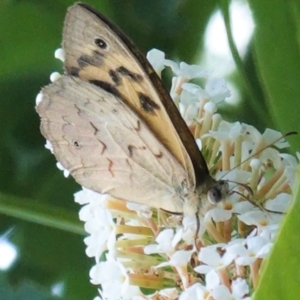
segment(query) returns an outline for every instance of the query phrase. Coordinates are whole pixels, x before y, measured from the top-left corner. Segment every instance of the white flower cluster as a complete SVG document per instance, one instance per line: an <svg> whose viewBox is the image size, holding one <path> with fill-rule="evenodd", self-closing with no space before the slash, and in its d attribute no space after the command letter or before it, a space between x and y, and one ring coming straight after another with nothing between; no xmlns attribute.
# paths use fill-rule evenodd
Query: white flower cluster
<svg viewBox="0 0 300 300"><path fill-rule="evenodd" d="M262 135L252 126L237 122L233 124L225 121L216 113L218 104L231 94L224 80L213 78L198 66L182 63L178 64L165 58L164 53L157 50L151 50L147 57L159 75L165 67L170 67L175 75L172 81L171 95L194 136L214 177L230 180L230 194L218 206L205 210L200 217L200 228L196 242L195 235L197 226L195 218L175 216L153 210L144 205L128 203L84 189L75 194L75 201L84 206L80 209L80 218L85 224L85 230L90 235L83 240L87 244L86 255L95 258L95 263L90 272L91 282L96 285L100 285L98 299L131 299L135 300L150 299L223 299L249 299L259 282L259 269L262 261L269 253L281 220L291 203L293 182L298 161L293 156L281 153L269 144L280 149L288 146L281 133L268 129ZM188 82L195 78L202 78L205 82L204 87ZM58 57L63 58L63 53L57 52Z"/></svg>

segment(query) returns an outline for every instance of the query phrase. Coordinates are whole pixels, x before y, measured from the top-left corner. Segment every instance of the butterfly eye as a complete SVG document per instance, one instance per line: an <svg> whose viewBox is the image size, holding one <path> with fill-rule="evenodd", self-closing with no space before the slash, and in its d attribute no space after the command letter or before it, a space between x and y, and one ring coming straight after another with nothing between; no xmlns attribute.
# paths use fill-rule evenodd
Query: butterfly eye
<svg viewBox="0 0 300 300"><path fill-rule="evenodd" d="M210 203L215 204L216 204L222 200L222 194L220 190L216 187L215 187L213 188L212 188L208 191L207 196L207 197L210 202Z"/></svg>
<svg viewBox="0 0 300 300"><path fill-rule="evenodd" d="M215 186L210 189L207 194L207 197L209 201L213 204L216 204L222 200L224 196L228 194L228 188L229 190L228 182L225 180L221 180L217 182Z"/></svg>
<svg viewBox="0 0 300 300"><path fill-rule="evenodd" d="M103 39L99 38L95 38L95 39L94 41L97 46L102 49L106 49L107 48L107 44Z"/></svg>

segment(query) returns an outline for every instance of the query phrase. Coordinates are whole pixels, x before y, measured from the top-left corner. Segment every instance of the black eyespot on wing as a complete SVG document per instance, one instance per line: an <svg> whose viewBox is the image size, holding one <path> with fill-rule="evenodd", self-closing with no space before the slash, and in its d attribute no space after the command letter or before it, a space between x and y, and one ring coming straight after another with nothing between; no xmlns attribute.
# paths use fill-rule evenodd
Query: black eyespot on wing
<svg viewBox="0 0 300 300"><path fill-rule="evenodd" d="M77 140L73 140L72 142L75 148L77 149L81 149L82 147L78 141Z"/></svg>
<svg viewBox="0 0 300 300"><path fill-rule="evenodd" d="M114 95L117 97L121 97L121 96L117 88L116 88L111 84L107 82L98 80L89 80L90 83L95 85Z"/></svg>
<svg viewBox="0 0 300 300"><path fill-rule="evenodd" d="M153 113L154 111L155 110L160 109L159 105L158 105L148 96L142 93L138 93L139 101L140 99L141 108L146 112Z"/></svg>
<svg viewBox="0 0 300 300"><path fill-rule="evenodd" d="M141 82L143 79L143 78L140 74L132 72L126 68L122 66L118 68L117 67L116 72L117 72L121 75L125 77L127 77L133 81L137 82Z"/></svg>
<svg viewBox="0 0 300 300"><path fill-rule="evenodd" d="M95 38L95 39L94 41L98 48L99 47L101 49L105 49L107 48L107 44L103 39L99 38Z"/></svg>

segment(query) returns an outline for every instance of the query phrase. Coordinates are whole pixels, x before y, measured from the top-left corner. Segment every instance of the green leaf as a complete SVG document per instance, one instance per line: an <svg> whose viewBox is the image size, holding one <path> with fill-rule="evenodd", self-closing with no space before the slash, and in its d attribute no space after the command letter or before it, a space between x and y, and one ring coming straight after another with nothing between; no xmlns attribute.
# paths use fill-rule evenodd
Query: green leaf
<svg viewBox="0 0 300 300"><path fill-rule="evenodd" d="M31 200L6 194L0 193L0 213L20 219L30 222L35 223L53 228L55 228L69 232L78 234L85 235L82 224L78 219L78 218L75 214L65 210L61 208L56 208L41 202L35 202Z"/></svg>
<svg viewBox="0 0 300 300"><path fill-rule="evenodd" d="M276 242L266 265L257 290L255 294L254 300L263 300L267 299L271 300L294 299L298 299L300 294L300 281L299 270L300 262L299 239L300 217L299 219L300 203L300 179L295 190L294 203L292 208L286 217L282 226ZM300 168L298 168L298 179L300 172Z"/></svg>
<svg viewBox="0 0 300 300"><path fill-rule="evenodd" d="M263 88L269 102L269 107L274 119L283 132L296 131L300 132L299 114L300 86L299 82L300 76L300 55L298 39L298 29L297 24L300 16L294 8L293 3L295 6L297 2L280 0L268 0L264 1L258 0L249 1L254 16L255 24L254 47L257 66L260 75ZM291 142L293 150L300 149L300 139L292 139Z"/></svg>

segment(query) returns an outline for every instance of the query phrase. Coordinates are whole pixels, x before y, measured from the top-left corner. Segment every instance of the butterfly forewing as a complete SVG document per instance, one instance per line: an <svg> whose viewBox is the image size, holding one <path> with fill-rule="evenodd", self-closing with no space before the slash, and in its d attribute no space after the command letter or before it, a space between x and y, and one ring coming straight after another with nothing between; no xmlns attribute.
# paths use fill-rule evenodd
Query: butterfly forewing
<svg viewBox="0 0 300 300"><path fill-rule="evenodd" d="M148 126L154 134L188 172L188 180L195 185L195 171L197 178L197 184L201 184L209 176L206 164L194 141L192 136L165 88L163 87L162 82L144 56L126 36L114 25L97 11L85 4L79 4L69 8L66 18L63 35L64 39L63 46L66 54L65 59L65 68L68 73L90 82L121 98Z"/></svg>

